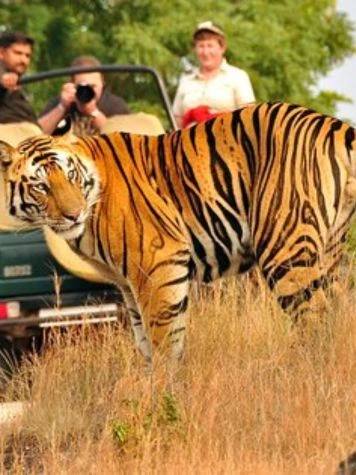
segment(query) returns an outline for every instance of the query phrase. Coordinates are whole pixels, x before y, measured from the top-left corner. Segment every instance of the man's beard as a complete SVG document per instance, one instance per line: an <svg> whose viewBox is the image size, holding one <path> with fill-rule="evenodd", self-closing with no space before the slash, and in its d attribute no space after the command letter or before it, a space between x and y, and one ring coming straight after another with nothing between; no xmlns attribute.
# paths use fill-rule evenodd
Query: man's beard
<svg viewBox="0 0 356 475"><path fill-rule="evenodd" d="M22 76L25 72L27 68L27 66L22 66L18 65L13 68L13 72L14 72L20 76Z"/></svg>

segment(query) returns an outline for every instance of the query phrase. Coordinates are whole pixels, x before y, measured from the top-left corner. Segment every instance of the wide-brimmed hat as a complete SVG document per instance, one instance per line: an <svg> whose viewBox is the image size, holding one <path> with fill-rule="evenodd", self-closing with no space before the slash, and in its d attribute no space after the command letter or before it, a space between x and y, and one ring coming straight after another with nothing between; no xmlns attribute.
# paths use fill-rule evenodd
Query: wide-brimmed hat
<svg viewBox="0 0 356 475"><path fill-rule="evenodd" d="M195 38L198 34L199 33L204 31L213 33L222 37L225 37L225 34L222 29L211 21L205 21L198 24L193 34L193 39L195 39Z"/></svg>

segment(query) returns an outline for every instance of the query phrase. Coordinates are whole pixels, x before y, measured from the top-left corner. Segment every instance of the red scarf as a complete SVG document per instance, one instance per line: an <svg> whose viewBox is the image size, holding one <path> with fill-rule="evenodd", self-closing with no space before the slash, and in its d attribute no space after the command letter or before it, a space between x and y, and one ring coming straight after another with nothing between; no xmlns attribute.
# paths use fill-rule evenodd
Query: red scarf
<svg viewBox="0 0 356 475"><path fill-rule="evenodd" d="M202 105L197 107L187 110L183 116L182 123L182 127L184 128L195 123L200 123L212 118L219 116L222 113L215 113L211 112L209 107L205 105Z"/></svg>

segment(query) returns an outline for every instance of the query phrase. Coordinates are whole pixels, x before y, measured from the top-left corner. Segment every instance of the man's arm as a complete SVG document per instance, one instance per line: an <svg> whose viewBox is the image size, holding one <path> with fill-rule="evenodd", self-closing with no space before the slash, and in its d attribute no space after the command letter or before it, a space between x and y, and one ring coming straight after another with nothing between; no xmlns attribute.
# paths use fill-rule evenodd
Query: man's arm
<svg viewBox="0 0 356 475"><path fill-rule="evenodd" d="M56 128L58 124L64 117L66 112L66 109L58 100L57 103L50 107L49 111L43 115L39 117L38 122L44 133L48 134L52 134Z"/></svg>
<svg viewBox="0 0 356 475"><path fill-rule="evenodd" d="M178 128L182 128L183 122L184 109L183 104L183 97L184 81L184 77L181 77L178 86L173 102L172 108L173 112L176 122Z"/></svg>
<svg viewBox="0 0 356 475"><path fill-rule="evenodd" d="M42 129L44 133L52 134L57 127L58 123L65 117L68 111L75 100L75 93L76 91L74 83L67 83L62 86L61 96L52 99L47 105L44 110L40 115L38 122Z"/></svg>
<svg viewBox="0 0 356 475"><path fill-rule="evenodd" d="M245 71L241 70L236 74L236 78L234 90L234 94L236 103L236 107L247 104L255 102L255 97L251 81L248 74Z"/></svg>
<svg viewBox="0 0 356 475"><path fill-rule="evenodd" d="M6 70L2 62L0 62L0 86L6 89L9 89L10 91L19 89L19 87L18 83L19 77L17 73L11 72Z"/></svg>
<svg viewBox="0 0 356 475"><path fill-rule="evenodd" d="M0 77L0 83L3 87L12 91L19 89L18 81L19 77L16 73L10 72L4 72Z"/></svg>

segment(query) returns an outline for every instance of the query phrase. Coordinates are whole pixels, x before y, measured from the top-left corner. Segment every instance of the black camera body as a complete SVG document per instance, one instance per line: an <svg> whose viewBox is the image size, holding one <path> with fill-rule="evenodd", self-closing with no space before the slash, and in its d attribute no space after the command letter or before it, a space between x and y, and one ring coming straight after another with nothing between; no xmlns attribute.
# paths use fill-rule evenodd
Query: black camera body
<svg viewBox="0 0 356 475"><path fill-rule="evenodd" d="M79 102L85 104L91 101L95 96L95 92L93 88L93 87L88 84L80 84L76 86L76 97Z"/></svg>

